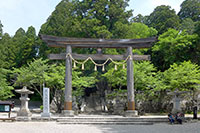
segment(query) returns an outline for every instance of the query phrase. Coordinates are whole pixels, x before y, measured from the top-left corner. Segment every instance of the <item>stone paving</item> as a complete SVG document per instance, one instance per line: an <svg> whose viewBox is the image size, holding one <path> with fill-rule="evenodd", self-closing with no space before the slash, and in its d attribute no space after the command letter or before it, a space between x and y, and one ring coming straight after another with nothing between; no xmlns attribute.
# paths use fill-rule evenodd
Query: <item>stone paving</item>
<svg viewBox="0 0 200 133"><path fill-rule="evenodd" d="M163 124L145 125L106 125L102 126L96 125L65 125L59 124L55 122L0 122L0 132L3 133L200 133L200 122L190 123L186 123L182 125L176 125L178 124L172 125L164 123Z"/></svg>
<svg viewBox="0 0 200 133"><path fill-rule="evenodd" d="M39 122L35 121L23 122L10 122L8 121L4 122L0 121L0 133L200 133L200 121L193 121L186 123L181 124L183 125L176 124L172 125L167 123L160 123L152 125L74 125L60 124L54 121L48 122ZM167 116L142 116L139 118L167 118ZM7 117L7 113L0 113L0 117L2 118L6 118ZM12 117L16 117L16 111L19 109L15 109L11 114ZM40 113L33 113L33 117L40 117ZM89 117L91 116L85 115L79 115L82 117ZM120 117L118 116L103 116L106 117ZM58 115L52 115L55 118L60 116ZM93 117L101 117L98 115L93 115ZM193 116L188 116L191 117Z"/></svg>

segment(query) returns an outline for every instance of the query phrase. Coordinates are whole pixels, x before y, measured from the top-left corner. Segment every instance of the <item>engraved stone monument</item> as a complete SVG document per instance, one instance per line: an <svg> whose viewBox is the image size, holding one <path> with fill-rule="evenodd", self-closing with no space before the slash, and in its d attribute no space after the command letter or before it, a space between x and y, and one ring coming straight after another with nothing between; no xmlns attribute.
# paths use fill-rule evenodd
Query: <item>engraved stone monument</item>
<svg viewBox="0 0 200 133"><path fill-rule="evenodd" d="M41 117L50 117L51 116L49 106L49 100L50 102L49 95L49 88L43 88L43 112L41 113Z"/></svg>

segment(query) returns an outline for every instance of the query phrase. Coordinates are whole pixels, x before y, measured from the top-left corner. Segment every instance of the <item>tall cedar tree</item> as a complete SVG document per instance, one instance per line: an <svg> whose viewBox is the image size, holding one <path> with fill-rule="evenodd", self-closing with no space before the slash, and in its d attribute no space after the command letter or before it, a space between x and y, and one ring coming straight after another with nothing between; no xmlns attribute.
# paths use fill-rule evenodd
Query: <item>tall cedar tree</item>
<svg viewBox="0 0 200 133"><path fill-rule="evenodd" d="M179 17L183 20L186 18L191 18L194 22L199 21L200 21L200 0L185 0L181 5L181 9L178 14Z"/></svg>
<svg viewBox="0 0 200 133"><path fill-rule="evenodd" d="M3 26L1 22L0 20L0 40L3 34L3 28L2 30Z"/></svg>
<svg viewBox="0 0 200 133"><path fill-rule="evenodd" d="M179 26L179 20L180 22L178 15L176 15L176 13L174 9L170 9L172 8L169 6L162 5L157 7L156 7L152 13L150 15L148 19L148 26L154 27L158 32L160 34L164 33L165 32L170 28L172 28L177 29Z"/></svg>

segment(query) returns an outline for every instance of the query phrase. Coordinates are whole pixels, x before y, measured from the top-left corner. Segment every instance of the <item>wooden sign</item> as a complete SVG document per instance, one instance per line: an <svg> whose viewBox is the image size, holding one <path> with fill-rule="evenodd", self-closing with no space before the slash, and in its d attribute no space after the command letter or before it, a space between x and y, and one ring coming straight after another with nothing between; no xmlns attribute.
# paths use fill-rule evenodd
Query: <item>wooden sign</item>
<svg viewBox="0 0 200 133"><path fill-rule="evenodd" d="M0 105L0 112L10 112L10 105Z"/></svg>

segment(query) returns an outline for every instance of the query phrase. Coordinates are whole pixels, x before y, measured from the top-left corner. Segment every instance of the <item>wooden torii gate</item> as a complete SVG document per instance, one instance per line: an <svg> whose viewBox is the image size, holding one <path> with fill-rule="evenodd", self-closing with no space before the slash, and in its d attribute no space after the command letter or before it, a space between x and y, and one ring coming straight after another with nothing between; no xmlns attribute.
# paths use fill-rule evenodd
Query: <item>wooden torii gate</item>
<svg viewBox="0 0 200 133"><path fill-rule="evenodd" d="M133 68L133 60L150 60L150 56L148 55L133 55L132 53L132 49L150 48L151 47L153 42L157 40L154 36L154 38L136 39L102 39L80 38L75 38L59 37L47 35L40 35L40 38L45 42L46 42L49 47L57 47L66 48L66 53L56 54L51 54L49 55L49 59L54 60L66 60L66 67L65 88L65 97L64 108L63 112L64 116L69 116L73 115L72 104L72 61L70 57L65 55L71 54L74 59L80 60L84 60L90 57L94 60L105 60L109 58L109 57L113 59L114 60L123 60L130 56L127 61L127 82L128 108L127 113L129 116L133 116L137 115L137 111L135 109L135 102L134 89ZM104 48L126 48L127 50L126 54L122 55L116 55L94 54L88 55L84 54L80 54L72 53L72 47L75 48L95 48L99 49Z"/></svg>

